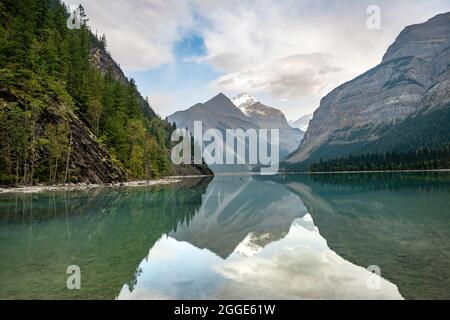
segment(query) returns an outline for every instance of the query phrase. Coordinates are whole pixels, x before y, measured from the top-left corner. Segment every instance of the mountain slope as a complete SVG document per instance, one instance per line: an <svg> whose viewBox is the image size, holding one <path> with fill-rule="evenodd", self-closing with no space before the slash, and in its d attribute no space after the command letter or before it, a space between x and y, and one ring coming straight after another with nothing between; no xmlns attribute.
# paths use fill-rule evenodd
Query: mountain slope
<svg viewBox="0 0 450 320"><path fill-rule="evenodd" d="M106 42L97 38L90 32L84 10L80 5L79 10L83 19L80 29L70 30L66 24L68 17L66 7L58 0L28 0L25 6L19 1L3 0L0 9L0 184L31 185L37 183L83 182L92 183L107 183L123 181L127 179L149 179L174 173L193 172L203 172L204 167L174 168L169 160L170 136L173 129L171 125L159 119L138 91L134 81L126 78L118 65L106 51Z"/></svg>
<svg viewBox="0 0 450 320"><path fill-rule="evenodd" d="M168 117L169 122L175 122L178 128L187 128L193 133L193 125L194 121L202 121L204 130L215 128L220 130L227 129L241 128L245 130L250 128L257 129L258 127L254 124L232 103L230 99L226 97L222 92L205 103L199 103L184 111L179 111Z"/></svg>
<svg viewBox="0 0 450 320"><path fill-rule="evenodd" d="M278 109L264 105L253 97L247 94L242 94L231 100L255 125L262 129L276 129L280 130L279 134L280 140L280 158L282 158L293 151L296 150L304 136L304 132L299 129L292 128L287 121L283 112Z"/></svg>
<svg viewBox="0 0 450 320"><path fill-rule="evenodd" d="M232 103L240 109L244 114L248 116L248 114L246 110L246 108L258 102L255 98L247 93L243 93L232 99Z"/></svg>
<svg viewBox="0 0 450 320"><path fill-rule="evenodd" d="M422 24L407 27L387 51L381 64L353 80L342 85L323 98L311 121L303 142L299 149L287 159L286 168L305 169L316 161L370 152L384 152L399 148L408 149L421 147L433 141L433 146L438 147L449 143L447 132L450 131L449 122L442 121L443 127L432 140L427 140L432 128L432 119L441 118L448 119L448 109L450 102L450 12L437 16ZM411 141L411 145L404 142ZM428 124L422 127L421 123Z"/></svg>

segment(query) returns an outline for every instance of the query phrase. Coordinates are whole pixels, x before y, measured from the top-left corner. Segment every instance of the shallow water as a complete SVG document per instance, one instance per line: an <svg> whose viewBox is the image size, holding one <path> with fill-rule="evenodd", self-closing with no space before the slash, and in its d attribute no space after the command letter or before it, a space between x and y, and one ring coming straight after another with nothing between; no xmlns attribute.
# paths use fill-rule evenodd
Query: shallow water
<svg viewBox="0 0 450 320"><path fill-rule="evenodd" d="M82 191L0 195L0 299L7 299L238 299L450 299L450 174L443 173L300 175L268 177L216 177L212 180L190 179L175 185L131 188L101 188ZM79 266L81 273L81 290L67 290L67 267L71 265ZM373 274L368 266L376 266L381 272L381 278Z"/></svg>

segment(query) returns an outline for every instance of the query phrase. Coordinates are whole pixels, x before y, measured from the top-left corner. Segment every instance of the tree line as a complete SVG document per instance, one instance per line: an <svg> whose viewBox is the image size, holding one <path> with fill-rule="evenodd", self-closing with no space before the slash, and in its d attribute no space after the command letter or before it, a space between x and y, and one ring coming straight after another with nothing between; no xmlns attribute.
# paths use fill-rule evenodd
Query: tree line
<svg viewBox="0 0 450 320"><path fill-rule="evenodd" d="M351 155L345 158L337 158L324 161L322 159L317 163L313 164L310 168L310 172L328 172L351 171L379 171L408 170L425 170L450 169L450 144L439 148L419 148L409 151L390 151L382 153L373 152L373 153L358 155Z"/></svg>

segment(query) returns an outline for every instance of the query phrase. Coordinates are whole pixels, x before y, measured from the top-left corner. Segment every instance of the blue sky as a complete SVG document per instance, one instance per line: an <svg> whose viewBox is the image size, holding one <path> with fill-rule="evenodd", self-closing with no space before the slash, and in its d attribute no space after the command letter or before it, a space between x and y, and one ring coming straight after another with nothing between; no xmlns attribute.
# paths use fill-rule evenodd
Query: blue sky
<svg viewBox="0 0 450 320"><path fill-rule="evenodd" d="M108 49L115 60L120 64L126 75L135 79L142 94L148 96L155 111L164 117L178 110L183 110L199 102L203 102L222 92L231 98L243 92L249 93L265 104L282 110L290 121L315 111L324 96L339 85L377 65L389 46L407 25L424 22L437 14L450 11L450 0L291 0L132 0L67 0L66 4L83 4L90 19L89 23L93 31L107 36ZM380 29L371 29L366 26L371 14L367 9L373 5L380 9Z"/></svg>
<svg viewBox="0 0 450 320"><path fill-rule="evenodd" d="M216 94L214 90L209 88L210 83L223 74L213 68L210 64L196 61L206 55L206 50L202 36L195 33L188 33L173 45L174 60L169 63L164 64L156 68L144 71L130 72L127 74L134 79L140 89L141 93L144 97L150 97L150 102L161 116L166 116L178 110L189 107L197 103L208 100L211 96Z"/></svg>

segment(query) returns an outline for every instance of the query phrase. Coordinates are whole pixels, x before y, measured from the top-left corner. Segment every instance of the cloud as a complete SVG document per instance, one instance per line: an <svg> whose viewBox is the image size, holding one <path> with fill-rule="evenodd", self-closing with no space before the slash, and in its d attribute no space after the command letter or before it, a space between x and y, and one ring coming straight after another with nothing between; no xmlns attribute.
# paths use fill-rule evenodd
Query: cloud
<svg viewBox="0 0 450 320"><path fill-rule="evenodd" d="M320 97L340 84L358 75L379 63L383 55L398 34L406 25L422 22L450 7L448 2L435 0L427 1L414 0L412 4L408 0L389 1L385 0L373 1L350 0L340 1L319 0L275 1L269 0L231 1L198 1L198 12L209 20L211 27L203 30L204 41L208 54L203 60L208 62L226 74L212 83L212 87L222 90L261 92L266 92L282 99L298 99L315 97L318 104ZM381 30L368 30L367 25L367 7L374 4L381 8ZM315 59L306 60L308 56Z"/></svg>
<svg viewBox="0 0 450 320"><path fill-rule="evenodd" d="M162 94L156 93L151 95L148 99L150 104L155 112L156 112L161 115L168 115L177 111L174 107L176 105L177 101L175 96L174 95L166 94Z"/></svg>
<svg viewBox="0 0 450 320"><path fill-rule="evenodd" d="M227 74L214 81L212 85L219 90L238 91L261 92L266 92L283 99L295 98L308 95L319 96L323 93L324 89L328 89L330 85L343 69L337 66L330 65L332 58L324 54L318 53L312 54L301 54L285 57L271 61L263 65L243 71Z"/></svg>
<svg viewBox="0 0 450 320"><path fill-rule="evenodd" d="M343 82L347 81L378 64L388 47L405 26L423 22L435 15L450 10L450 2L446 0L331 0L245 0L114 0L67 0L67 4L82 3L91 19L89 23L94 31L107 35L110 51L126 72L151 70L166 64L177 63L176 44L192 33L201 37L205 50L200 57L187 57L193 63L208 64L222 75L209 86L231 95L240 91L261 92L274 106L285 105L284 112L294 114L294 108L304 110L294 115L311 113L318 105L321 97ZM367 7L375 4L381 8L381 30L371 30L367 29ZM206 88L197 87L199 99ZM176 75L187 78L196 76L189 73Z"/></svg>
<svg viewBox="0 0 450 320"><path fill-rule="evenodd" d="M108 42L108 48L112 55L127 72L148 70L173 61L173 45L193 25L188 0L117 0L113 1L105 0L68 0L65 4L76 4L81 3L85 8L90 19L89 24L94 33L106 34Z"/></svg>

